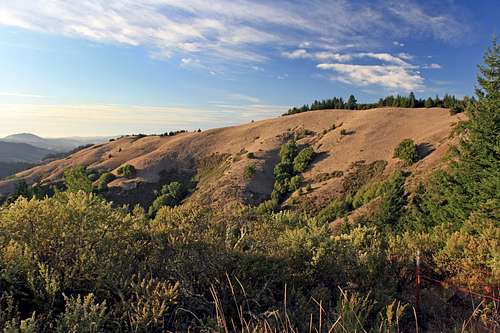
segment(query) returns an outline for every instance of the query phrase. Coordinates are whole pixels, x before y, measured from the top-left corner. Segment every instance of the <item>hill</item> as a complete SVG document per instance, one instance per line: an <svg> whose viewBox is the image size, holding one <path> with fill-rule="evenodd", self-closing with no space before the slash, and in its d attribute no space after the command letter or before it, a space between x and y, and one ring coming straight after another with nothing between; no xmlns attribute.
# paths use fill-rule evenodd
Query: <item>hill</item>
<svg viewBox="0 0 500 333"><path fill-rule="evenodd" d="M92 138L43 138L33 134L29 133L22 133L18 134L13 134L1 139L3 141L17 143L22 143L29 144L36 147L51 150L57 152L66 152L81 146L89 144L101 143L106 141L110 138L102 138L98 137Z"/></svg>
<svg viewBox="0 0 500 333"><path fill-rule="evenodd" d="M193 194L186 200L205 202L213 206L222 206L230 202L256 204L268 198L272 192L274 179L273 172L281 145L294 136L298 137L298 146L311 146L317 154L310 168L302 174L302 185L310 184L311 190L300 196L293 196L285 204L293 205L296 201L307 202L313 208L318 208L345 190L345 183L351 173L368 168L378 160L385 176L400 163L393 155L394 148L405 138L411 138L416 142L421 153L426 156L411 168L419 174L427 174L437 165L448 148L450 130L464 115L450 115L448 110L442 108L416 109L394 108L378 108L364 111L340 110L323 110L270 119L237 126L209 130L202 132L181 133L174 136L129 136L84 149L63 159L54 161L17 174L17 180L0 181L0 193L6 194L14 190L16 181L23 179L29 184L50 184L60 180L64 171L73 166L82 165L99 173L110 171L117 176L117 168L125 164L133 165L138 173L132 178L119 177L109 183L109 197L117 203L139 203L147 207L154 198L154 190L171 181L178 180L187 183L191 180L197 181L192 187ZM249 179L244 178L244 170L251 165L256 173ZM383 175L371 174L364 182ZM249 158L245 155L251 151L255 157Z"/></svg>
<svg viewBox="0 0 500 333"><path fill-rule="evenodd" d="M21 162L28 163L35 163L41 161L45 157L50 154L55 152L50 150L33 146L25 143L19 143L0 141L0 162L13 163Z"/></svg>

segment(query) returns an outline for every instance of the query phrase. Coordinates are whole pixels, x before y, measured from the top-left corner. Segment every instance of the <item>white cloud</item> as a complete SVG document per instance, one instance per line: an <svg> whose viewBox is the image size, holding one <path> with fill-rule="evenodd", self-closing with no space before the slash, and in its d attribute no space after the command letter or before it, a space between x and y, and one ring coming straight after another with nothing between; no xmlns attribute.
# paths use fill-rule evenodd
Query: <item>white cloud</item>
<svg viewBox="0 0 500 333"><path fill-rule="evenodd" d="M395 46L404 47L405 45L406 44L397 41L393 41L393 45Z"/></svg>
<svg viewBox="0 0 500 333"><path fill-rule="evenodd" d="M360 86L377 85L395 90L412 91L417 91L423 88L423 79L417 72L413 72L407 68L402 66L390 65L359 65L335 63L328 64L325 63L316 65L321 70L332 70L337 72L338 76L332 76L331 78L342 82Z"/></svg>
<svg viewBox="0 0 500 333"><path fill-rule="evenodd" d="M314 59L320 61L333 60L342 62L351 60L353 56L349 54L341 54L328 51L322 51L310 53L305 49L295 49L297 50L281 52L283 56L290 59Z"/></svg>
<svg viewBox="0 0 500 333"><path fill-rule="evenodd" d="M384 42L387 38L418 33L430 34L438 39L453 39L463 31L460 24L448 13L430 14L417 3L404 2L392 4L386 0L370 1L362 0L357 2L312 0L305 2L251 0L126 0L80 0L76 1L58 0L2 0L0 4L0 24L100 42L147 47L155 58L166 59L176 56L187 58L203 54L203 61L236 60L242 62L261 62L270 59L269 50L299 45L301 50L321 47L324 51L334 51L328 60L345 61L338 52L354 46L364 46L365 51ZM316 54L316 58L323 57L327 54Z"/></svg>
<svg viewBox="0 0 500 333"><path fill-rule="evenodd" d="M430 63L432 64L427 64L421 67L424 69L440 69L443 67L439 64L435 63Z"/></svg>
<svg viewBox="0 0 500 333"><path fill-rule="evenodd" d="M308 50L302 49L297 49L293 51L286 51L282 53L283 56L290 59L309 58L310 58L313 56L306 51Z"/></svg>
<svg viewBox="0 0 500 333"><path fill-rule="evenodd" d="M412 65L411 65L400 58L392 55L388 53L374 53L368 52L370 53L359 53L354 56L357 57L361 58L366 57L375 59L405 67L412 67Z"/></svg>

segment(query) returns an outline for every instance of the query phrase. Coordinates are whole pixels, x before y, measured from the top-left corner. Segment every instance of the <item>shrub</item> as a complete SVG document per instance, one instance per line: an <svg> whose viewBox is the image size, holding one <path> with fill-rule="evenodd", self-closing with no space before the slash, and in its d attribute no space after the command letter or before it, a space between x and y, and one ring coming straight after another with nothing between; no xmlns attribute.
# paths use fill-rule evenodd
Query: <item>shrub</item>
<svg viewBox="0 0 500 333"><path fill-rule="evenodd" d="M394 157L398 158L402 160L408 165L410 165L414 163L418 160L418 156L417 147L413 140L408 138L406 139L405 139L395 148L394 153Z"/></svg>
<svg viewBox="0 0 500 333"><path fill-rule="evenodd" d="M83 166L77 166L66 170L64 173L64 181L68 192L74 192L83 191L87 193L92 192L92 181L89 179Z"/></svg>
<svg viewBox="0 0 500 333"><path fill-rule="evenodd" d="M136 171L135 167L129 164L124 164L117 169L117 174L126 178L132 178L136 175Z"/></svg>
<svg viewBox="0 0 500 333"><path fill-rule="evenodd" d="M247 158L251 159L255 158L255 154L252 152L248 152L246 156L247 156Z"/></svg>
<svg viewBox="0 0 500 333"><path fill-rule="evenodd" d="M108 189L107 185L116 178L116 176L110 172L104 172L99 178L97 184L97 189L100 191L104 191Z"/></svg>
<svg viewBox="0 0 500 333"><path fill-rule="evenodd" d="M343 136L348 135L348 131L345 129L341 129L340 134Z"/></svg>
<svg viewBox="0 0 500 333"><path fill-rule="evenodd" d="M256 171L256 169L254 165L249 165L245 167L243 175L246 180L247 180L251 179L254 175Z"/></svg>
<svg viewBox="0 0 500 333"><path fill-rule="evenodd" d="M65 311L60 316L56 325L56 331L61 333L66 332L72 333L83 332L99 332L104 330L104 326L107 320L106 310L107 310L105 301L101 304L95 303L95 298L93 294L90 294L82 298L80 296L72 297L64 296L65 302Z"/></svg>
<svg viewBox="0 0 500 333"><path fill-rule="evenodd" d="M307 147L303 149L302 149L295 158L293 162L293 168L294 172L299 173L301 173L305 171L314 157L315 153L312 147Z"/></svg>
<svg viewBox="0 0 500 333"><path fill-rule="evenodd" d="M187 192L184 185L181 182L175 181L170 183L163 186L159 192L156 192L157 197L149 208L148 212L150 216L154 216L159 209L164 206L175 206L179 204L184 198Z"/></svg>

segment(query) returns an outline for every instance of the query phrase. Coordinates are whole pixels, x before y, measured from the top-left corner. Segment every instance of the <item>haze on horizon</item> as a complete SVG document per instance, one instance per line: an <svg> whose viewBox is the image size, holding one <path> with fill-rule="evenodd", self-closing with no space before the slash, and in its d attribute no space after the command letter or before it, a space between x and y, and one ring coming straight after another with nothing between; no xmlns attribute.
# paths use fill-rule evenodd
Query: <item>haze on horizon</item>
<svg viewBox="0 0 500 333"><path fill-rule="evenodd" d="M113 0L51 1L50 5L41 0L3 0L0 4L0 137L22 132L30 132L44 137L103 136L130 133L158 133L179 129L195 130L236 124L280 115L291 105L300 105L319 99L353 94L362 102L374 101L385 95L414 92L419 98L449 93L461 96L473 94L476 68L500 23L500 4L495 0L467 1L392 1L388 0L324 1L274 1L216 0L208 2L200 0L140 0L132 2Z"/></svg>

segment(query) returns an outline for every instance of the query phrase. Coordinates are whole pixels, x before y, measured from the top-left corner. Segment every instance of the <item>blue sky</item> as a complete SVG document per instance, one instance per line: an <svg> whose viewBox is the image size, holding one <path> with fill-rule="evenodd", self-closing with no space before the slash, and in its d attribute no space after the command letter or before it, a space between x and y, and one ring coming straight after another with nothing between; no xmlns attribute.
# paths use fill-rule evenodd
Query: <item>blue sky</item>
<svg viewBox="0 0 500 333"><path fill-rule="evenodd" d="M308 1L180 0L1 0L0 8L0 136L21 132L31 132L44 136L85 136L130 133L158 133L174 129L203 129L247 122L279 115L292 105L300 105L318 99L355 94L360 101L369 102L389 94L415 92L417 96L442 95L447 92L461 96L473 94L476 68L500 21L500 2L496 0L470 1L411 1L407 0L343 1L313 0Z"/></svg>

